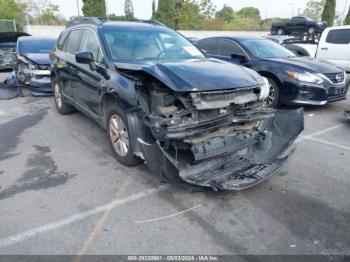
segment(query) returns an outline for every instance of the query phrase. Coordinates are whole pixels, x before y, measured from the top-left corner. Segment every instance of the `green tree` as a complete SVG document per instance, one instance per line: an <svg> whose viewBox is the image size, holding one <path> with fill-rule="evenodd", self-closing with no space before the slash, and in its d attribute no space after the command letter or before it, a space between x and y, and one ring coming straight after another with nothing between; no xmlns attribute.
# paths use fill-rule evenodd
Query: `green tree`
<svg viewBox="0 0 350 262"><path fill-rule="evenodd" d="M125 0L125 7L124 9L125 13L125 17L128 18L134 18L134 10L132 0Z"/></svg>
<svg viewBox="0 0 350 262"><path fill-rule="evenodd" d="M326 3L326 0L310 0L307 4L305 9L303 13L303 15L317 21L320 20L321 20L324 7Z"/></svg>
<svg viewBox="0 0 350 262"><path fill-rule="evenodd" d="M152 19L155 19L156 13L156 7L155 0L153 0L152 3Z"/></svg>
<svg viewBox="0 0 350 262"><path fill-rule="evenodd" d="M83 0L83 5L82 9L84 16L89 17L93 16L94 17L106 17L106 7L105 0Z"/></svg>
<svg viewBox="0 0 350 262"><path fill-rule="evenodd" d="M0 18L2 19L6 19L10 20L15 19L18 25L21 27L24 25L24 19L26 11L28 6L26 3L20 2L13 0L0 0ZM2 28L2 26L0 26L0 31L8 31L8 29L6 28Z"/></svg>
<svg viewBox="0 0 350 262"><path fill-rule="evenodd" d="M173 0L159 0L158 2L158 6L157 10L155 14L155 18L167 26L173 28L175 27L175 15L176 17L175 10L175 1Z"/></svg>
<svg viewBox="0 0 350 262"><path fill-rule="evenodd" d="M343 23L345 25L350 25L350 6L346 17Z"/></svg>
<svg viewBox="0 0 350 262"><path fill-rule="evenodd" d="M224 5L222 9L216 12L215 17L222 20L223 21L227 23L229 23L233 22L234 18L234 11L230 6Z"/></svg>
<svg viewBox="0 0 350 262"><path fill-rule="evenodd" d="M242 18L249 22L251 27L250 30L260 30L260 28L261 18L259 9L252 7L246 7L239 10L237 14Z"/></svg>
<svg viewBox="0 0 350 262"><path fill-rule="evenodd" d="M177 5L176 8L176 15L175 20L176 24L175 29L190 30L201 30L203 26L204 18L204 17L201 12L200 7L196 2L188 1L183 1Z"/></svg>
<svg viewBox="0 0 350 262"><path fill-rule="evenodd" d="M326 0L326 1L323 12L322 16L322 20L327 22L329 27L334 25L334 22L336 11L335 12L336 6L336 0Z"/></svg>
<svg viewBox="0 0 350 262"><path fill-rule="evenodd" d="M64 17L58 15L59 10L59 6L54 4L50 2L46 2L46 6L40 6L40 8L37 12L37 16L33 17L31 23L35 24L48 25L63 25L67 22L66 21ZM39 8L38 6L35 8Z"/></svg>

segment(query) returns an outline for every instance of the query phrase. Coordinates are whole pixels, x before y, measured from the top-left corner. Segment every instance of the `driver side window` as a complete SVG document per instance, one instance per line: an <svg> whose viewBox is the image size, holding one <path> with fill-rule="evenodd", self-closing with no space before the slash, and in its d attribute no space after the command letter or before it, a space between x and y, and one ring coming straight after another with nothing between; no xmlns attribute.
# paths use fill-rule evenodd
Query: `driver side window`
<svg viewBox="0 0 350 262"><path fill-rule="evenodd" d="M93 31L89 30L85 30L80 44L79 51L80 52L92 52L93 56L95 62L99 63L103 63L103 58L102 53L99 46L96 36Z"/></svg>

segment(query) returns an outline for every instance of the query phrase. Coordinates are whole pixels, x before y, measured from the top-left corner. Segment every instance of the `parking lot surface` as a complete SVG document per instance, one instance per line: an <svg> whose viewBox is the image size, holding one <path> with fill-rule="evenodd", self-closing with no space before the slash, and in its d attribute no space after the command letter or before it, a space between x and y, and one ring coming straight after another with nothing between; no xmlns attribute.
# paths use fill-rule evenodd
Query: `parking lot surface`
<svg viewBox="0 0 350 262"><path fill-rule="evenodd" d="M27 96L0 102L0 254L184 254L350 254L350 125L343 117L344 110L350 107L350 100L319 107L309 107L305 109L305 130L297 142L297 150L291 160L282 171L257 187L241 192L194 192L162 183L150 172L146 165L130 168L123 167L114 159L105 134L95 123L78 112L64 117L55 110L53 98L36 98L25 92Z"/></svg>

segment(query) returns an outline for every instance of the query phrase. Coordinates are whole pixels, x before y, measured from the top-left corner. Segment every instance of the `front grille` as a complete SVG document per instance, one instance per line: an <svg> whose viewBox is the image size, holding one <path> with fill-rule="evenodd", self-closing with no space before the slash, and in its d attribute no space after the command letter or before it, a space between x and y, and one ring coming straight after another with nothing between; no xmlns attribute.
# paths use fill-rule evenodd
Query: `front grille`
<svg viewBox="0 0 350 262"><path fill-rule="evenodd" d="M38 68L41 70L48 70L49 69L49 65L38 65Z"/></svg>
<svg viewBox="0 0 350 262"><path fill-rule="evenodd" d="M345 78L345 74L343 73L334 73L332 74L324 74L331 82L335 84L339 84L344 83Z"/></svg>

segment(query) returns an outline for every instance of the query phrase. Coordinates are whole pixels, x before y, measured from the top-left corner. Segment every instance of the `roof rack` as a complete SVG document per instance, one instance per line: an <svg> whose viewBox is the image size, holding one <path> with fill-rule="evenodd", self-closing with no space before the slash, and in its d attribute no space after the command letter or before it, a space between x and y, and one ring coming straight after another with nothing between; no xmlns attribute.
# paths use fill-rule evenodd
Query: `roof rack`
<svg viewBox="0 0 350 262"><path fill-rule="evenodd" d="M106 22L111 21L134 22L136 22L149 24L157 26L161 26L165 27L165 25L160 22L156 20L142 20L133 18L113 17L73 17L68 23L66 27L66 28L70 28L70 27L82 24L89 24L100 25Z"/></svg>

